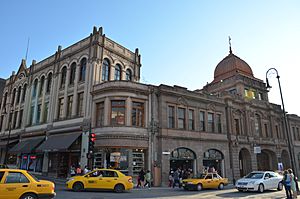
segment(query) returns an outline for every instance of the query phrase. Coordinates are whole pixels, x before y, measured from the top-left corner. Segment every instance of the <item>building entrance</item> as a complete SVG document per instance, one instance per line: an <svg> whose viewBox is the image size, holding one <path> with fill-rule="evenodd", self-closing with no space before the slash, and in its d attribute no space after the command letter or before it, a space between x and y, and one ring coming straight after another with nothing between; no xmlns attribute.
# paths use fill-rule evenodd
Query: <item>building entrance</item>
<svg viewBox="0 0 300 199"><path fill-rule="evenodd" d="M209 171L213 171L213 170L217 172L221 175L225 174L224 173L224 158L223 154L219 151L214 149L209 149L208 151L204 152L203 165L204 168Z"/></svg>

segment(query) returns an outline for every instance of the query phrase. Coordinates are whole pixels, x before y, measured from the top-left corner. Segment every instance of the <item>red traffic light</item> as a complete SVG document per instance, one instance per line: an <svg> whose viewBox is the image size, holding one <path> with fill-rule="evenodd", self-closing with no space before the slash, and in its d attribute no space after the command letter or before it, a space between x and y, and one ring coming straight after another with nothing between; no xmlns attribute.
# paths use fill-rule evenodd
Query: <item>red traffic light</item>
<svg viewBox="0 0 300 199"><path fill-rule="evenodd" d="M90 139L93 143L96 139L96 134L94 133L90 133Z"/></svg>

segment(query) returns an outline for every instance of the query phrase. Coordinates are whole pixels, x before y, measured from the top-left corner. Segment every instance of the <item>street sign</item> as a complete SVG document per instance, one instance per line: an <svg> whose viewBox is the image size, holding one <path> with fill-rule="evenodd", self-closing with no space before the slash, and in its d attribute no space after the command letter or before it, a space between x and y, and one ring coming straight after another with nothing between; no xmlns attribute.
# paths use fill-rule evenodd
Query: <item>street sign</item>
<svg viewBox="0 0 300 199"><path fill-rule="evenodd" d="M260 146L256 146L255 148L254 146L254 153L257 154L261 153L261 147Z"/></svg>
<svg viewBox="0 0 300 199"><path fill-rule="evenodd" d="M170 152L169 151L165 151L161 153L164 155L170 155Z"/></svg>

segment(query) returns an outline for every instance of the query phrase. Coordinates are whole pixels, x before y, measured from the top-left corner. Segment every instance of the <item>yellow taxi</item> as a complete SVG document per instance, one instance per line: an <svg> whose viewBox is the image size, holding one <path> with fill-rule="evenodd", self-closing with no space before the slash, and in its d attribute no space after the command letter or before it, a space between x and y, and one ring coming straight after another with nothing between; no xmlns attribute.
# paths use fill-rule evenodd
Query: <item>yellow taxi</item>
<svg viewBox="0 0 300 199"><path fill-rule="evenodd" d="M204 173L206 174L201 174L198 176L194 178L188 179L186 179L182 181L182 185L185 190L197 190L199 191L203 189L210 188L216 188L220 189L220 190L224 188L224 186L228 184L228 180L227 178L223 178L219 175L216 173Z"/></svg>
<svg viewBox="0 0 300 199"><path fill-rule="evenodd" d="M54 198L56 194L54 190L55 186L53 182L43 180L39 180L25 170L13 169L0 169L0 198L11 199L36 199L41 198L50 199Z"/></svg>
<svg viewBox="0 0 300 199"><path fill-rule="evenodd" d="M131 190L133 187L132 177L131 176L127 176L120 172L121 171L110 169L96 169L82 176L75 176L70 178L66 183L67 188L75 191L90 190L100 190L98 189L107 190L112 190L116 192L122 192L126 190Z"/></svg>

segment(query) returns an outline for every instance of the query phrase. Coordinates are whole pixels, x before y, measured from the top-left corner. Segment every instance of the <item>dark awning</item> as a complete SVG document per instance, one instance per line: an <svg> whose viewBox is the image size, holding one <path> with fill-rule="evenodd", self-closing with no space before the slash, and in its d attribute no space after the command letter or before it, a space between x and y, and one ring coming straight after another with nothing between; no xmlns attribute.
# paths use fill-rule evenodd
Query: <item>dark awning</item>
<svg viewBox="0 0 300 199"><path fill-rule="evenodd" d="M74 133L67 133L56 135L49 136L47 140L39 146L36 150L39 151L58 151L67 150L81 134L81 132L78 132Z"/></svg>
<svg viewBox="0 0 300 199"><path fill-rule="evenodd" d="M37 146L43 141L45 137L35 137L37 138L32 138L24 140L23 140L10 149L9 152L14 153L31 153L33 149Z"/></svg>

